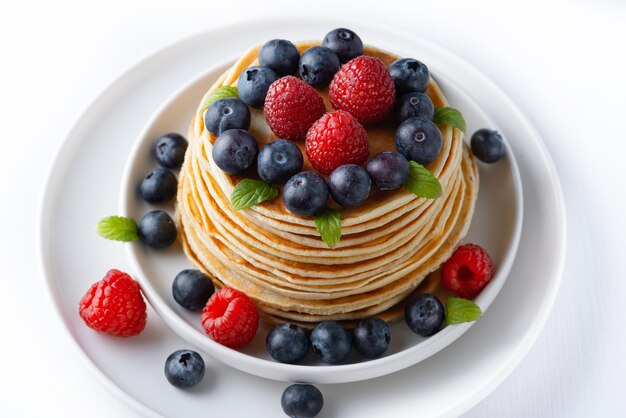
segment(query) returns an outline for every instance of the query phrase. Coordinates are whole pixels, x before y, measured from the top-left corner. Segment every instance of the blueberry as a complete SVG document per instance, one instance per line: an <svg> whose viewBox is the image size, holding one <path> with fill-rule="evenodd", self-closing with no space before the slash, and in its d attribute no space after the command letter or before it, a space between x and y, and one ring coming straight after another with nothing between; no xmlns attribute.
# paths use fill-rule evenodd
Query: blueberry
<svg viewBox="0 0 626 418"><path fill-rule="evenodd" d="M474 155L480 160L486 163L494 163L503 157L505 152L504 142L501 135L496 130L480 129L473 134L471 138L471 148Z"/></svg>
<svg viewBox="0 0 626 418"><path fill-rule="evenodd" d="M374 317L369 317L359 321L353 331L355 349L365 357L373 359L379 357L388 349L390 342L390 329L388 325L384 320Z"/></svg>
<svg viewBox="0 0 626 418"><path fill-rule="evenodd" d="M283 323L276 326L269 332L266 338L266 347L271 357L280 362L285 363L294 363L304 358L308 352L309 346L309 339L304 329L294 324Z"/></svg>
<svg viewBox="0 0 626 418"><path fill-rule="evenodd" d="M351 208L359 206L368 198L371 186L371 180L366 170L359 166L354 164L344 164L332 171L328 179L328 186L331 194L336 202L345 207Z"/></svg>
<svg viewBox="0 0 626 418"><path fill-rule="evenodd" d="M394 62L389 66L388 70L394 81L397 96L410 92L425 92L428 86L429 80L429 71L426 65L416 59L404 58Z"/></svg>
<svg viewBox="0 0 626 418"><path fill-rule="evenodd" d="M443 305L436 296L429 294L418 294L410 297L405 306L405 319L410 329L417 334L424 337L430 336L438 332L441 328L445 318L445 311Z"/></svg>
<svg viewBox="0 0 626 418"><path fill-rule="evenodd" d="M208 108L204 116L205 125L210 132L214 135L218 135L227 130L232 129L241 129L248 130L250 126L251 116L248 106L239 98L224 98L216 101Z"/></svg>
<svg viewBox="0 0 626 418"><path fill-rule="evenodd" d="M176 225L170 216L165 212L161 210L155 210L147 213L142 217L138 225L139 240L147 246L156 249L162 249L168 247L173 244L176 239L177 233Z"/></svg>
<svg viewBox="0 0 626 418"><path fill-rule="evenodd" d="M346 359L350 353L352 346L352 339L350 333L338 323L334 321L322 321L314 328L311 334L311 342L314 351L321 360L327 363L338 363Z"/></svg>
<svg viewBox="0 0 626 418"><path fill-rule="evenodd" d="M412 160L420 164L425 165L435 160L442 146L443 139L439 128L430 120L420 117L413 117L401 123L396 132L395 137L396 146L399 152L405 156L408 160Z"/></svg>
<svg viewBox="0 0 626 418"><path fill-rule="evenodd" d="M159 138L156 144L155 152L156 160L161 166L172 169L177 169L181 167L184 160L184 157L188 144L187 140L179 134L175 133L169 133Z"/></svg>
<svg viewBox="0 0 626 418"><path fill-rule="evenodd" d="M201 356L195 351L183 349L184 350L178 350L171 354L166 360L164 370L167 380L174 386L180 389L185 389L190 388L196 385L203 379L205 372L205 364Z"/></svg>
<svg viewBox="0 0 626 418"><path fill-rule="evenodd" d="M367 171L375 185L380 190L394 190L404 185L408 179L409 173L409 164L406 158L401 154L397 152L392 152L386 151L376 155L367 163Z"/></svg>
<svg viewBox="0 0 626 418"><path fill-rule="evenodd" d="M314 214L325 208L329 195L328 188L323 178L317 173L308 171L304 171L292 176L287 182L283 191L283 200L288 210L300 216L309 216Z"/></svg>
<svg viewBox="0 0 626 418"><path fill-rule="evenodd" d="M258 151L258 146L254 137L248 131L241 129L231 129L220 134L213 145L212 156L218 167L228 174L239 174L245 171L253 165L257 157Z"/></svg>
<svg viewBox="0 0 626 418"><path fill-rule="evenodd" d="M344 28L337 28L328 33L323 39L322 46L330 49L336 53L342 64L354 58L363 54L363 44L359 36L351 30Z"/></svg>
<svg viewBox="0 0 626 418"><path fill-rule="evenodd" d="M291 141L283 139L279 139L268 143L261 148L257 160L257 169L260 178L266 182L272 184L284 184L288 179L302 170L303 164L303 157L302 153L296 144Z"/></svg>
<svg viewBox="0 0 626 418"><path fill-rule="evenodd" d="M337 54L330 49L325 47L317 46L307 49L302 55L299 64L299 74L302 79L309 84L315 87L324 87L329 85L334 75L340 68L340 62Z"/></svg>
<svg viewBox="0 0 626 418"><path fill-rule="evenodd" d="M312 418L318 415L323 406L323 397L320 391L315 386L307 384L293 384L285 389L281 397L281 406L286 415L295 418Z"/></svg>
<svg viewBox="0 0 626 418"><path fill-rule="evenodd" d="M156 204L166 202L172 199L176 195L177 189L177 178L173 172L164 168L156 168L147 175L142 181L140 187L140 192L143 199L149 203Z"/></svg>
<svg viewBox="0 0 626 418"><path fill-rule="evenodd" d="M214 285L209 276L198 270L192 269L187 269L178 273L175 277L172 287L172 293L175 301L181 306L189 310L198 310L203 308L215 290Z"/></svg>
<svg viewBox="0 0 626 418"><path fill-rule="evenodd" d="M266 95L270 85L279 78L274 71L267 67L259 66L254 66L246 68L239 76L237 85L239 96L243 102L255 108L262 108L264 104Z"/></svg>
<svg viewBox="0 0 626 418"><path fill-rule="evenodd" d="M430 98L425 94L417 92L405 93L398 101L397 106L397 119L399 123L401 123L410 118L415 117L422 117L432 121L434 114L434 106Z"/></svg>
<svg viewBox="0 0 626 418"><path fill-rule="evenodd" d="M298 70L298 66L300 57L300 53L295 45L289 41L281 39L274 39L265 43L260 50L258 58L262 65L271 69L280 77L295 74Z"/></svg>

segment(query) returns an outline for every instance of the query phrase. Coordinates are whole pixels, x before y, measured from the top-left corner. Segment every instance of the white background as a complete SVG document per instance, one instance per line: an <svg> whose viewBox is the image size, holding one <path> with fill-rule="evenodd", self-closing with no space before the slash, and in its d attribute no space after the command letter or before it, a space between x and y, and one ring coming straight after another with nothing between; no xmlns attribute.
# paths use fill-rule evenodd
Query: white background
<svg viewBox="0 0 626 418"><path fill-rule="evenodd" d="M409 1L406 5L388 0L339 6L336 0L273 2L269 0L243 4L237 1L102 1L98 2L57 0L53 2L3 2L0 11L0 200L0 329L4 341L0 345L0 408L2 416L133 417L137 414L99 385L75 355L51 312L38 268L34 241L38 203L52 154L87 104L125 69L172 42L217 25L254 18L290 15L343 15L395 25L438 42L471 63L496 82L533 121L546 142L561 178L568 212L568 252L564 280L553 311L539 339L519 368L493 393L467 413L466 417L623 417L623 403L626 392L626 255L625 138L626 52L626 4L617 0L521 2L489 1Z"/></svg>

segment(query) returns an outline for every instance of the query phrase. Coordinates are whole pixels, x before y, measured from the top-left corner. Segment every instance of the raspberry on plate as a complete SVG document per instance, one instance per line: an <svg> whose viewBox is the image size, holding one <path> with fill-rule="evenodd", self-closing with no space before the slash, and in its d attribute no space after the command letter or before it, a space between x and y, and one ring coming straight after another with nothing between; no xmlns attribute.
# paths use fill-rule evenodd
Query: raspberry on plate
<svg viewBox="0 0 626 418"><path fill-rule="evenodd" d="M472 299L478 295L489 282L493 275L493 261L487 252L481 247L475 244L468 244L460 246L453 254L452 257L443 264L442 273L442 281L445 287L464 298Z"/></svg>
<svg viewBox="0 0 626 418"><path fill-rule="evenodd" d="M311 125L323 115L325 111L323 99L315 89L302 80L293 76L286 76L276 81L270 85L265 101L264 114L268 124L272 130L278 137L292 140L303 139Z"/></svg>
<svg viewBox="0 0 626 418"><path fill-rule="evenodd" d="M333 108L348 111L361 123L378 122L385 118L393 106L395 98L395 88L393 80L384 64L380 59L369 56L360 56L344 64L334 77L330 85L329 98Z"/></svg>
<svg viewBox="0 0 626 418"><path fill-rule="evenodd" d="M93 284L81 300L79 306L79 313L81 317L89 327L103 333L115 336L126 337L137 335L144 329L146 322L146 305L142 297L139 285L127 274L112 268L103 279Z"/></svg>
<svg viewBox="0 0 626 418"><path fill-rule="evenodd" d="M253 338L256 333L259 322L259 316L255 306L252 301L246 294L231 287L223 287L212 295L203 310L201 318L201 322L204 329L211 339L221 344L231 348L236 348L241 347L249 343Z"/></svg>
<svg viewBox="0 0 626 418"><path fill-rule="evenodd" d="M328 174L341 165L346 164L354 164L359 165L366 161L369 155L369 144L366 130L349 112L338 110L326 114L313 124L307 133L305 143L307 156L313 167L322 173Z"/></svg>

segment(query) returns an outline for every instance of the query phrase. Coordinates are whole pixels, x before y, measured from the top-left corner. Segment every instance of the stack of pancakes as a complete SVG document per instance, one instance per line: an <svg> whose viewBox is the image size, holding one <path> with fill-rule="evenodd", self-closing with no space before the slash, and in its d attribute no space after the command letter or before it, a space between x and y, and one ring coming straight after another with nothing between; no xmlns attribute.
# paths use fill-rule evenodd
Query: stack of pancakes
<svg viewBox="0 0 626 418"><path fill-rule="evenodd" d="M465 234L470 224L478 187L478 175L475 162L463 140L462 132L450 126L441 126L443 145L437 159L426 167L440 180L444 193L437 199L420 198L403 188L392 191L379 191L373 187L369 198L362 206L350 209L341 208L329 200L329 205L341 212L341 241L332 249L322 241L312 218L301 217L288 211L280 197L245 210L233 211L230 202L231 191L242 177L229 175L220 170L212 159L212 145L216 139L204 126L204 103L209 94L222 86L235 86L241 71L252 65L260 65L257 59L259 46L249 51L218 79L202 100L189 129L189 146L179 180L178 211L185 253L199 268L211 276L217 286L235 287L250 296L265 317L276 322L292 322L312 326L323 320L352 320L374 315L390 320L401 314L400 303L449 257ZM383 151L395 151L395 123L390 121L367 127L371 156ZM265 121L262 110L251 109L252 119L250 130L260 147L276 138ZM426 93L437 107L448 106L447 101L432 78ZM399 57L366 45L364 54L380 58L387 66ZM327 110L332 110L326 89L318 90L324 99ZM301 52L320 42L304 42L297 45ZM314 170L305 157L304 170ZM297 143L305 156L304 140Z"/></svg>

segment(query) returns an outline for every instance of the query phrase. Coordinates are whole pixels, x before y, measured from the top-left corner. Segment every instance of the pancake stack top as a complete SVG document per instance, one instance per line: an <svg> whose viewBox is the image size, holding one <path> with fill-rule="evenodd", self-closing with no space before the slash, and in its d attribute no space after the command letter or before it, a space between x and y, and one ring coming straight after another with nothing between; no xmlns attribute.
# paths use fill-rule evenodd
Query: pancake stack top
<svg viewBox="0 0 626 418"><path fill-rule="evenodd" d="M353 320L374 315L391 321L401 315L400 303L449 257L466 233L470 223L478 189L478 175L475 162L463 140L462 132L450 126L440 126L444 144L436 160L426 166L442 184L443 193L437 200L418 197L403 188L391 191L373 190L366 203L356 208L333 207L341 212L341 241L331 249L322 241L312 218L297 216L288 211L280 198L264 202L245 210L233 211L229 197L241 177L229 175L220 170L211 157L215 137L204 126L204 102L211 93L223 86L235 86L241 71L258 63L259 46L245 54L217 80L202 100L189 129L189 146L181 173L177 203L185 253L202 270L209 274L217 286L232 286L248 294L267 319L277 322L293 322L310 327L323 320ZM395 124L385 122L366 127L372 156L380 152L395 150ZM276 138L260 110L253 109L250 131L260 147ZM432 77L426 92L436 107L447 107L447 101ZM399 57L366 45L364 54L381 59L387 66ZM328 89L320 89L327 111L332 110L328 98ZM296 45L301 52L320 43L304 42ZM314 170L305 157L303 170ZM305 156L304 141L295 141Z"/></svg>

